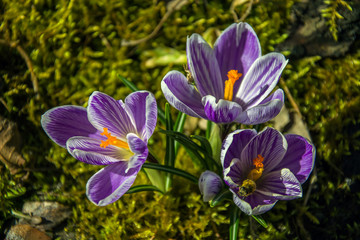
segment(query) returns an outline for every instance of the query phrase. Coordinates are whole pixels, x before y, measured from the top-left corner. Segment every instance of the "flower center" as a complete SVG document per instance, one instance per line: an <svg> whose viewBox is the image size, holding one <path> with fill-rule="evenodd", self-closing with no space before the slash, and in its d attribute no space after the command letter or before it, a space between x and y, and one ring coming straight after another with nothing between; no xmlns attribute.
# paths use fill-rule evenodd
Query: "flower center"
<svg viewBox="0 0 360 240"><path fill-rule="evenodd" d="M255 166L254 170L253 168L248 175L246 180L244 180L240 188L239 189L239 195L245 197L253 193L256 189L256 185L255 181L259 179L261 177L264 170L264 166L262 162L263 162L264 158L263 156L259 154L253 161L253 165Z"/></svg>
<svg viewBox="0 0 360 240"><path fill-rule="evenodd" d="M228 79L228 80L225 81L224 98L225 100L232 101L233 95L233 89L235 82L243 75L240 73L238 73L238 70L230 70L227 75Z"/></svg>
<svg viewBox="0 0 360 240"><path fill-rule="evenodd" d="M103 128L104 131L100 134L103 136L107 136L105 137L109 138L105 141L101 141L100 147L105 148L110 145L113 145L122 148L129 149L129 147L127 143L121 140L120 140L113 136L110 135L112 134L108 132L108 128Z"/></svg>

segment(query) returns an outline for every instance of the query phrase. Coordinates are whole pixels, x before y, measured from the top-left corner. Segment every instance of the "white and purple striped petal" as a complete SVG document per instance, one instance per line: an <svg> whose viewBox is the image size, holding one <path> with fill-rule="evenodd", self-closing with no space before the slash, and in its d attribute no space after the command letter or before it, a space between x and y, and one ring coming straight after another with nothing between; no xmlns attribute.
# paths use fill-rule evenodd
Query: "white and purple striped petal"
<svg viewBox="0 0 360 240"><path fill-rule="evenodd" d="M81 107L77 106L70 106L62 106L51 109L42 115L41 120L41 124L44 130L50 138L56 143L62 147L66 148L66 141L70 138L76 136L85 136L95 138L101 138L100 133L97 129L92 126L87 117L86 108Z"/></svg>
<svg viewBox="0 0 360 240"><path fill-rule="evenodd" d="M282 89L277 89L274 93L257 105L250 108L244 111L237 117L235 121L239 123L251 125L254 125L266 122L272 119L279 114L280 111L284 104L284 94Z"/></svg>
<svg viewBox="0 0 360 240"><path fill-rule="evenodd" d="M104 128L108 128L108 130L112 135L117 137L121 140L126 140L127 133L132 132L136 133L136 129L132 120L129 116L124 107L124 104L115 100L111 97L103 93L99 92L95 92L90 96L89 100L88 109L87 107L88 118L90 122L94 127L100 131L103 131Z"/></svg>
<svg viewBox="0 0 360 240"><path fill-rule="evenodd" d="M130 150L110 145L105 148L100 147L101 140L86 137L82 137L78 136L70 138L67 142L67 148L69 152L72 156L80 161L90 164L95 165L106 165L114 163L121 161L128 161L130 157L134 155Z"/></svg>
<svg viewBox="0 0 360 240"><path fill-rule="evenodd" d="M271 171L273 169L281 162L287 150L288 145L283 135L278 131L272 128L267 127L262 131L258 133L258 135L251 139L249 143L246 145L241 154L241 159L247 162L247 168L249 172L253 167L253 160L260 154L264 159L263 163L264 167L264 174Z"/></svg>
<svg viewBox="0 0 360 240"><path fill-rule="evenodd" d="M275 199L280 200L291 200L297 198L302 197L302 189L301 184L295 176L289 169L285 168L277 171L273 171L264 175L261 180L257 187L257 191L264 195L269 196Z"/></svg>
<svg viewBox="0 0 360 240"><path fill-rule="evenodd" d="M122 195L126 193L136 179L137 174L141 168L141 166L134 168L128 169L128 162L120 162L118 163L109 165L100 170L88 180L86 187L86 194L89 199L95 204L99 206L104 206L114 202L119 199Z"/></svg>
<svg viewBox="0 0 360 240"><path fill-rule="evenodd" d="M218 63L213 50L209 45L200 35L196 34L192 34L190 38L187 39L187 43L186 50L189 69L195 81L197 88L202 96L211 95L218 99L222 98L224 94L224 86Z"/></svg>
<svg viewBox="0 0 360 240"><path fill-rule="evenodd" d="M200 177L198 182L200 191L203 196L203 202L207 202L213 199L221 190L223 186L223 184L221 178L215 173L211 171L207 170L208 171L203 172Z"/></svg>
<svg viewBox="0 0 360 240"><path fill-rule="evenodd" d="M294 174L301 184L302 184L306 181L313 169L315 160L315 146L303 137L298 135L292 134L286 134L285 137L288 143L288 148L286 153L283 159L280 163L274 170L279 170L283 168L288 168Z"/></svg>
<svg viewBox="0 0 360 240"><path fill-rule="evenodd" d="M150 137L153 133L156 125L157 119L157 107L156 100L153 94L147 91L139 91L131 94L126 97L125 102L126 109L130 117L133 121L135 125L137 131L146 143Z"/></svg>
<svg viewBox="0 0 360 240"><path fill-rule="evenodd" d="M261 56L261 48L260 43L256 34L250 25L246 23L234 23L224 30L216 41L214 45L214 50L215 54L220 70L221 74L221 78L223 82L227 79L227 75L228 71L233 70L237 70L245 76L250 68L254 61ZM234 93L236 93L241 83L241 78L234 84Z"/></svg>
<svg viewBox="0 0 360 240"><path fill-rule="evenodd" d="M205 114L209 120L214 122L217 123L226 123L233 122L242 111L242 109L240 105L235 102L225 100L221 99L217 101L215 97L210 95L209 95L202 97L202 102L204 106L205 112Z"/></svg>
<svg viewBox="0 0 360 240"><path fill-rule="evenodd" d="M235 158L237 158L241 156L241 152L252 138L256 136L257 132L253 129L244 129L242 130L237 130L229 134L226 138L223 143L220 157L223 168L224 169L225 169L229 166L231 161Z"/></svg>
<svg viewBox="0 0 360 240"><path fill-rule="evenodd" d="M283 70L288 62L282 54L278 53L270 53L266 55L259 58L254 62L245 76L237 93L235 99L235 101L239 102L246 109L250 108L259 104L262 100L266 98L276 85L278 81Z"/></svg>
<svg viewBox="0 0 360 240"><path fill-rule="evenodd" d="M255 192L244 199L243 198L238 196L237 193L233 192L233 200L236 205L245 213L249 215L259 215L264 213L269 210L274 206L277 201L276 199L272 199L269 197L262 195L262 194L255 191Z"/></svg>
<svg viewBox="0 0 360 240"><path fill-rule="evenodd" d="M161 83L161 88L164 95L168 102L173 106L180 111L185 113L190 116L202 118L207 118L204 111L204 107L201 101L202 97L193 85L189 84L186 77L181 73L177 71L171 71L166 74Z"/></svg>

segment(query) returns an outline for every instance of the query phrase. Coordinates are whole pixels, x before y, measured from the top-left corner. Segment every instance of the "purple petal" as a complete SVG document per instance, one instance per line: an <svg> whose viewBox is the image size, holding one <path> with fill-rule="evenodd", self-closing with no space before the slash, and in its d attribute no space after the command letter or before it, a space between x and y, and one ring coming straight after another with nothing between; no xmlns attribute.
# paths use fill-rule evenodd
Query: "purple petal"
<svg viewBox="0 0 360 240"><path fill-rule="evenodd" d="M199 180L199 187L200 191L203 196L203 202L207 202L213 199L221 190L223 185L222 182L221 178L215 173L207 170L208 171L203 172L200 177Z"/></svg>
<svg viewBox="0 0 360 240"><path fill-rule="evenodd" d="M233 70L237 70L245 76L251 66L255 60L261 56L261 48L260 43L256 34L250 25L246 23L234 23L224 30L215 43L214 48L215 55L221 72L221 78L223 81L227 79L227 75L228 71ZM234 86L234 92L236 93L242 80L238 80Z"/></svg>
<svg viewBox="0 0 360 240"><path fill-rule="evenodd" d="M260 103L273 90L276 85L283 70L288 62L282 54L278 53L270 53L257 59L253 64L245 76L238 91L236 95L235 101L240 103L246 105L246 108L250 108Z"/></svg>
<svg viewBox="0 0 360 240"><path fill-rule="evenodd" d="M103 93L95 91L90 97L87 112L88 110L88 118L94 127L100 131L103 131L103 128L108 128L108 132L113 136L115 136L124 141L126 136L130 132L136 133L135 126L125 110L123 104L115 100L109 96Z"/></svg>
<svg viewBox="0 0 360 240"><path fill-rule="evenodd" d="M283 168L283 169L276 171L271 172L262 176L261 181L257 187L257 191L265 195L273 198L279 200L291 200L297 198L302 197L302 189L300 183L292 172L287 168Z"/></svg>
<svg viewBox="0 0 360 240"><path fill-rule="evenodd" d="M223 171L225 183L234 191L238 191L239 187L240 186L250 170L245 168L247 167L245 165L244 167L244 162L237 158L233 158L228 168L224 169L224 173Z"/></svg>
<svg viewBox="0 0 360 240"><path fill-rule="evenodd" d="M135 134L131 133L130 132L127 136L127 141L131 151L136 154L140 154L144 153L147 149L147 144Z"/></svg>
<svg viewBox="0 0 360 240"><path fill-rule="evenodd" d="M267 98L262 101L259 105L252 107L243 112L237 117L235 121L239 123L250 125L254 125L263 123L268 121L272 119L279 114L280 111L284 104L284 94L282 89L277 89L274 93Z"/></svg>
<svg viewBox="0 0 360 240"><path fill-rule="evenodd" d="M147 91L138 91L127 96L125 100L126 109L129 116L133 118L137 131L146 143L153 133L156 125L157 117L157 107L156 100L153 94Z"/></svg>
<svg viewBox="0 0 360 240"><path fill-rule="evenodd" d="M264 170L263 175L275 168L282 160L287 150L287 144L286 140L282 134L278 131L272 128L267 127L256 136L250 140L250 141L245 147L241 154L241 159L248 164L247 169L254 168L253 164L253 160L260 154L264 159L263 163L264 165Z"/></svg>
<svg viewBox="0 0 360 240"><path fill-rule="evenodd" d="M86 108L81 107L77 106L62 106L60 107L52 108L42 115L41 120L41 124L44 130L47 134L54 142L63 147L66 148L66 141L70 138L76 136L100 137L100 132L97 131L88 120L87 115Z"/></svg>
<svg viewBox="0 0 360 240"><path fill-rule="evenodd" d="M114 202L119 199L122 195L126 193L133 183L141 167L134 168L128 169L128 162L120 162L118 163L107 166L99 171L88 180L86 187L86 194L90 200L95 204L99 206L104 206Z"/></svg>
<svg viewBox="0 0 360 240"><path fill-rule="evenodd" d="M194 86L188 83L186 77L178 71L171 71L166 74L161 83L161 88L165 97L170 104L180 111L190 116L202 118L206 118L204 111L204 107L201 101L202 98L198 91L194 87Z"/></svg>
<svg viewBox="0 0 360 240"><path fill-rule="evenodd" d="M237 130L229 134L225 139L223 143L221 152L221 156L220 156L223 169L226 169L234 158L239 158L241 155L241 153L244 148L252 138L256 136L257 132L253 129L246 129L244 130Z"/></svg>
<svg viewBox="0 0 360 240"><path fill-rule="evenodd" d="M204 105L205 113L208 119L216 123L231 123L242 111L242 109L240 105L235 102L219 99L218 102L214 96L209 95L203 97L202 102Z"/></svg>
<svg viewBox="0 0 360 240"><path fill-rule="evenodd" d="M313 168L315 159L315 147L308 141L303 137L298 135L292 134L286 134L285 137L288 144L288 148L286 153L283 159L276 168L275 170L279 170L283 168L288 168L294 174L301 184L305 182L310 174Z"/></svg>
<svg viewBox="0 0 360 240"><path fill-rule="evenodd" d="M67 142L67 148L69 152L72 156L80 161L90 164L95 165L106 165L114 163L121 161L128 161L134 154L130 151L126 149L117 147L110 145L105 148L100 147L101 141L97 139L85 137L71 137Z"/></svg>
<svg viewBox="0 0 360 240"><path fill-rule="evenodd" d="M236 205L245 213L249 215L259 215L264 213L269 210L276 204L277 200L271 198L261 194L256 191L255 192L244 199L243 199L233 192L233 200Z"/></svg>
<svg viewBox="0 0 360 240"><path fill-rule="evenodd" d="M187 39L187 44L186 48L188 64L191 73L195 81L197 88L202 96L210 95L214 96L218 99L222 98L224 93L224 81L227 80L221 78L220 70L213 49L209 45L200 35L196 34L192 34L190 38Z"/></svg>

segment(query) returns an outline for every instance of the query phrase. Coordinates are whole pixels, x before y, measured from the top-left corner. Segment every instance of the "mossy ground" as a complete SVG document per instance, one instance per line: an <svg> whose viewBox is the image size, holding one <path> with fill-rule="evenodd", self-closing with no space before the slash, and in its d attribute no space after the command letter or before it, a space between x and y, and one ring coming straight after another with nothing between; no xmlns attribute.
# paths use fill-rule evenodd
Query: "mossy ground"
<svg viewBox="0 0 360 240"><path fill-rule="evenodd" d="M17 123L23 140L22 154L26 160L26 165L17 175L11 175L4 165L0 165L0 221L2 234L12 221L11 209L20 210L23 202L27 200L46 199L60 202L73 208L73 214L64 230L75 233L78 239L228 239L230 203L213 208L202 202L197 186L175 177L173 189L164 195L151 192L128 194L115 203L104 207L96 207L85 196L86 180L100 168L76 161L63 149L51 142L39 125L41 116L46 110L56 106L70 104L86 106L89 95L96 90L104 92L117 99L122 99L130 92L118 78L117 74L124 76L139 88L149 90L155 94L159 105L162 109L166 102L160 89L160 81L167 72L174 69L184 72L186 37L195 32L204 36L208 42L214 43L218 33L235 21L230 11L231 1L213 1L191 0L171 14L156 35L151 39L134 46L122 46L122 40L137 40L145 37L153 31L167 11L167 1L69 0L25 0L17 1L3 0L0 10L0 98L0 114ZM360 237L360 222L355 213L360 212L359 182L360 178L359 156L360 148L360 50L356 50L338 59L310 57L290 61L282 76L300 108L317 148L315 170L312 176L304 185L304 194L308 191L310 182L313 182L309 198L277 203L274 208L263 216L269 225L266 230L248 217L242 214L239 234L241 239L255 238L264 239L303 239L310 236L314 239L354 239ZM289 0L255 1L246 21L252 25L259 37L264 54L275 49L277 45L287 37L291 8L295 1ZM202 170L195 167L183 149L175 166L199 175ZM165 151L163 134L155 133L149 147ZM20 46L28 55L36 80L32 77L29 67L16 46ZM247 9L247 3L235 7L236 14L243 15ZM142 171L136 179L136 184L149 183ZM29 171L27 181L22 177ZM158 152L159 157L163 156L165 152Z"/></svg>

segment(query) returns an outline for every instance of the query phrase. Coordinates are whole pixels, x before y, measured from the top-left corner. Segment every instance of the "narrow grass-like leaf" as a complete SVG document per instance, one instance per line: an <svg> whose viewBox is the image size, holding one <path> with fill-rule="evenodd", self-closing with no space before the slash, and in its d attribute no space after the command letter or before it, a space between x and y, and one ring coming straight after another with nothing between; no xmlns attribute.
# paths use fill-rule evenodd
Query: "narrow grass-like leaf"
<svg viewBox="0 0 360 240"><path fill-rule="evenodd" d="M205 152L206 152L203 147L200 146L194 142L188 137L184 134L179 132L170 131L166 131L161 129L159 129L160 132L164 133L182 144L187 150L192 152L192 153L200 162L203 168L208 169L209 169L208 163L207 162L204 157L201 156L200 152L204 153Z"/></svg>
<svg viewBox="0 0 360 240"><path fill-rule="evenodd" d="M139 91L139 90L136 86L136 85L131 82L119 74L118 73L118 78L120 78L120 79L130 90L134 92ZM164 111L160 108L158 106L157 111L158 109L158 117L160 121L164 124L165 124L165 115Z"/></svg>
<svg viewBox="0 0 360 240"><path fill-rule="evenodd" d="M237 240L238 238L238 232L240 217L240 209L234 204L233 204L231 213L230 218L229 238L229 240Z"/></svg>
<svg viewBox="0 0 360 240"><path fill-rule="evenodd" d="M144 163L143 166L144 168L155 169L166 172L174 174L180 176L189 180L197 184L198 182L198 178L191 174L187 172L180 169L159 164L149 163Z"/></svg>
<svg viewBox="0 0 360 240"><path fill-rule="evenodd" d="M136 185L138 186L134 186L129 189L126 193L127 194L135 193L143 191L155 191L162 192L161 190L156 187L152 185Z"/></svg>
<svg viewBox="0 0 360 240"><path fill-rule="evenodd" d="M173 130L177 132L182 132L183 130L186 118L187 115L185 113L179 112L178 116L177 117L176 122L175 122ZM177 141L175 141L175 158L177 155L178 149L180 145L181 144Z"/></svg>
<svg viewBox="0 0 360 240"><path fill-rule="evenodd" d="M224 200L228 199L232 199L232 193L227 189L224 190L220 192L214 197L210 203L210 206L213 207L214 207L220 203Z"/></svg>
<svg viewBox="0 0 360 240"><path fill-rule="evenodd" d="M207 122L207 126L205 135L208 140L210 137L213 125L213 122L208 120Z"/></svg>
<svg viewBox="0 0 360 240"><path fill-rule="evenodd" d="M258 216L251 215L257 222L265 228L269 227L268 226L266 222L262 217Z"/></svg>
<svg viewBox="0 0 360 240"><path fill-rule="evenodd" d="M166 135L166 145L165 164L167 166L174 167L175 163L175 150L174 139L172 138L168 135ZM166 127L167 131L172 131L173 129L173 123L170 112L170 105L166 102L165 109L165 115ZM172 184L172 175L171 173L167 173L165 177L165 190L167 191L171 188Z"/></svg>

